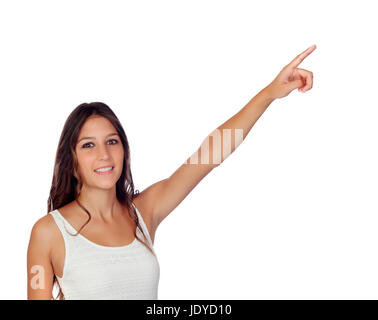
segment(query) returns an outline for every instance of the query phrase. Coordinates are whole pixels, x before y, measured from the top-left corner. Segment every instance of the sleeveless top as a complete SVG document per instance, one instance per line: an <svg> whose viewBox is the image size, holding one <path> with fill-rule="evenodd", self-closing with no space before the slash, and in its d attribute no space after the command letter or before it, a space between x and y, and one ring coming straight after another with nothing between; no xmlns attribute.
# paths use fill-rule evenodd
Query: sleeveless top
<svg viewBox="0 0 378 320"><path fill-rule="evenodd" d="M65 259L62 277L56 276L66 300L108 300L145 299L152 300L158 298L158 286L160 274L160 268L158 260L142 243L135 238L129 245L114 247L99 245L89 240L79 233L75 236L70 235L67 230L72 234L76 234L77 230L56 209L50 212L63 236L65 247ZM145 239L137 226L136 231L141 239L147 242L155 253L149 233L144 221L136 206L132 204L136 211L139 219L139 223L148 239Z"/></svg>

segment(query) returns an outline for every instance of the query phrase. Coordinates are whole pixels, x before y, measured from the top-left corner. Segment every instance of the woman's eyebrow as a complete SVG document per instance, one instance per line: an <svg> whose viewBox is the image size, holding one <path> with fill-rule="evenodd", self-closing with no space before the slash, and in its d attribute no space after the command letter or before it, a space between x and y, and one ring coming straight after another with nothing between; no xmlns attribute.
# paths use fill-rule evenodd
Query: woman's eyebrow
<svg viewBox="0 0 378 320"><path fill-rule="evenodd" d="M80 140L89 139L97 139L94 137L83 137L79 139L78 142L82 141ZM107 137L117 135L119 134L116 133L111 133L106 136Z"/></svg>

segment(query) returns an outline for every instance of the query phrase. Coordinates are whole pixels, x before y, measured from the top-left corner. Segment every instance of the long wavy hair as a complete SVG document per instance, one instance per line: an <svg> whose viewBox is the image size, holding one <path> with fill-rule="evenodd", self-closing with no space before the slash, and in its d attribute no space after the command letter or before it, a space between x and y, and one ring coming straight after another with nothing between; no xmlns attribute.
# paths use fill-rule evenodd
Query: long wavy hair
<svg viewBox="0 0 378 320"><path fill-rule="evenodd" d="M116 196L122 207L127 208L131 218L142 233L145 239L147 239L145 234L139 223L138 216L132 204L133 199L138 196L139 190L134 191L134 186L130 166L130 150L127 138L124 130L119 120L109 106L101 102L93 102L89 103L82 103L75 108L68 117L64 125L60 138L56 154L52 183L48 200L48 213L78 199L77 198L82 187L82 180L78 171L78 162L75 150L80 130L89 116L96 115L103 116L109 120L115 128L121 140L124 150L124 156L122 173L116 184ZM57 297L61 300L65 298L55 274L54 273L53 288L57 285L59 289ZM148 243L139 238L135 230L134 235L136 239L146 246L151 253L155 254ZM90 213L86 210L89 217L85 224L77 231L76 236L91 219ZM53 297L52 299L57 300Z"/></svg>

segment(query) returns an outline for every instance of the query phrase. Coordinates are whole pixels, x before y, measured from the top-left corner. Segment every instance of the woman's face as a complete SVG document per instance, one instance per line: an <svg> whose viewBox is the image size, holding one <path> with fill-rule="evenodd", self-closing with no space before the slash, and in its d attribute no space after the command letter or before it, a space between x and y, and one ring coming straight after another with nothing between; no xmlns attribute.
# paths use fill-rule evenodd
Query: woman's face
<svg viewBox="0 0 378 320"><path fill-rule="evenodd" d="M116 130L109 120L101 116L95 115L88 118L82 127L77 142L76 149L76 153L78 160L78 169L83 185L105 189L113 188L122 173L123 166L124 152L123 146ZM95 170L102 167L113 167L112 171L104 172L96 172Z"/></svg>

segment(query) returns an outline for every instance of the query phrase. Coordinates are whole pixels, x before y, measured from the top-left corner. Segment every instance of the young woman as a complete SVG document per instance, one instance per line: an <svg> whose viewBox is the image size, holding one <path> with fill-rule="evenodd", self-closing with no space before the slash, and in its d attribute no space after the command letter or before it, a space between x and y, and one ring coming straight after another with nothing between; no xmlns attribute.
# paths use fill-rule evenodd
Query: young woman
<svg viewBox="0 0 378 320"><path fill-rule="evenodd" d="M273 101L286 96L295 89L305 92L313 87L313 73L297 67L317 46L313 45L299 55L281 70L275 79L247 103L241 110L211 133L203 142L196 152L168 178L153 184L140 193L135 191L130 166L130 150L126 135L117 117L106 104L98 102L80 104L69 116L62 131L56 156L52 184L48 201L48 213L35 223L31 232L27 256L28 284L28 299L53 299L54 284L59 287L59 299L157 299L160 268L153 246L155 233L158 226L183 200L206 175L232 153L247 135L254 124Z"/></svg>

